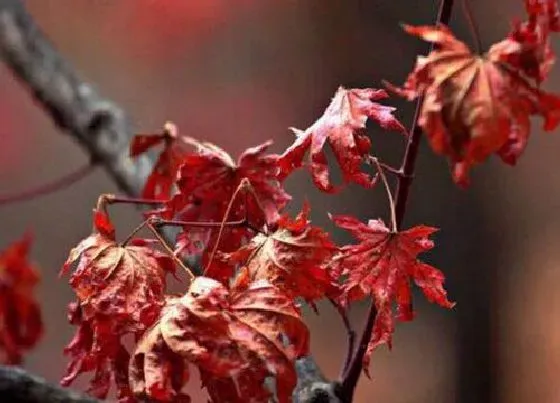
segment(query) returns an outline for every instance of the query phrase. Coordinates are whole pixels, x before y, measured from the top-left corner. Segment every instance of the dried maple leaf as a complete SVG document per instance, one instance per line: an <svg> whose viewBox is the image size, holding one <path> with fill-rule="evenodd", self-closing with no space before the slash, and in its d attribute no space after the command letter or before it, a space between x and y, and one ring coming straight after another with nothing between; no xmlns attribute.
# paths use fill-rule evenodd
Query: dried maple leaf
<svg viewBox="0 0 560 403"><path fill-rule="evenodd" d="M129 354L120 339L122 335L111 318L103 315L97 315L88 321L84 319L82 310L79 303L70 303L68 317L71 324L78 326L76 333L63 352L71 358L67 367L65 377L59 382L63 386L70 386L81 373L94 372L93 377L90 381L87 393L100 399L105 399L109 392L112 380L116 386L117 396L120 403L135 403L128 381L128 368Z"/></svg>
<svg viewBox="0 0 560 403"><path fill-rule="evenodd" d="M319 189L331 193L338 189L330 183L328 163L323 149L326 142L330 145L341 169L345 182L354 182L369 188L373 183L372 178L360 169L363 158L368 154L370 147L370 139L364 134L367 118L374 120L384 128L407 133L402 125L393 115L395 108L382 105L374 101L389 97L384 90L367 89L347 89L339 87L332 100L322 116L311 126L304 131L292 128L297 137L296 141L285 151L280 160L280 165L282 169L282 177L286 177L296 168L300 167L307 150L310 150L310 165L313 181Z"/></svg>
<svg viewBox="0 0 560 403"><path fill-rule="evenodd" d="M77 266L71 276L70 283L77 295L84 313L84 317L88 320L98 314L102 314L111 318L122 327L122 332L143 330L155 320L164 302L165 279L166 273L174 271L174 263L172 258L148 246L120 245L115 241L113 226L103 212L96 211L94 224L96 232L80 242L70 253L60 273L65 274L76 262Z"/></svg>
<svg viewBox="0 0 560 403"><path fill-rule="evenodd" d="M71 357L62 385L68 386L82 373L94 372L87 392L101 399L106 398L112 382L116 385L118 400L122 403L134 402L128 381L128 368L129 354L122 341L124 336L131 334L137 339L154 323L164 305L165 277L167 273L174 271L173 259L150 247L150 242L143 240L131 241L126 247L116 243L114 227L106 214L102 211L96 211L94 215L94 233L79 243L71 252L60 273L65 273L77 262L77 267L71 276L70 283L78 297L78 302L70 306L69 321L78 327L75 336L65 349L65 353Z"/></svg>
<svg viewBox="0 0 560 403"><path fill-rule="evenodd" d="M142 197L147 199L166 200L170 198L172 189L183 157L186 153L184 149L183 144L179 139L176 126L170 123L166 123L163 132L158 134L140 134L135 136L132 140L129 153L130 157L135 157L144 153L150 149L158 145L163 144L164 148L157 160L144 186Z"/></svg>
<svg viewBox="0 0 560 403"><path fill-rule="evenodd" d="M20 240L12 244L6 249L0 253L0 350L2 358L0 361L6 364L20 364L22 360L22 353L36 344L42 335L43 327L40 309L33 295L34 289L39 281L39 275L35 267L28 259L28 255L31 244L31 236L27 234Z"/></svg>
<svg viewBox="0 0 560 403"><path fill-rule="evenodd" d="M390 348L394 326L392 306L396 302L398 320L411 320L413 316L411 299L410 280L420 287L427 299L444 307L451 308L454 304L448 300L443 286L444 276L439 270L418 260L417 255L433 248L433 242L427 238L437 229L424 226L418 226L396 233L390 231L381 220L370 220L367 225L350 216L331 217L336 225L349 231L360 243L342 247L340 254L333 262L334 268L338 274L347 276L341 300L343 304L362 299L371 295L378 311L372 335L364 361L364 368L367 373L372 352L379 344L387 343Z"/></svg>
<svg viewBox="0 0 560 403"><path fill-rule="evenodd" d="M143 398L150 397L151 401L157 401L190 402L190 398L180 391L189 379L188 365L184 358L172 352L163 339L159 322L145 333L136 346L133 358L130 362L129 371L130 381L135 396ZM166 304L161 312L162 316L167 315L179 301L179 297L169 296L166 300Z"/></svg>
<svg viewBox="0 0 560 403"><path fill-rule="evenodd" d="M306 202L302 211L294 220L285 215L278 221L277 230L269 235L257 234L249 243L233 253L222 254L219 260L223 259L235 264L241 264L242 268L236 279L235 287L245 288L250 282L258 280L266 280L294 298L300 297L309 302L335 293L337 289L335 282L324 265L337 249L330 239L328 234L321 229L310 225L308 220L309 206ZM213 273L211 268L208 274Z"/></svg>
<svg viewBox="0 0 560 403"><path fill-rule="evenodd" d="M494 45L494 49L499 49L500 60L538 82L545 80L555 61L555 56L550 44L550 32L560 32L560 12L557 0L525 0L525 7L528 14L528 20L523 22L516 21L511 32L506 39Z"/></svg>
<svg viewBox="0 0 560 403"><path fill-rule="evenodd" d="M230 216L233 219L242 218L246 215L251 219L257 219L264 216L265 221L273 224L279 217L279 212L291 198L283 189L279 180L278 156L273 154L264 154L272 142L270 141L246 150L239 156L237 163L223 150L213 144L205 143L200 143L199 151L188 155L183 158L177 183L180 192L168 204L168 208L174 216L187 208L186 219L192 219L196 217L215 222L221 221L233 196L244 181L248 182L252 190L244 189L245 197L238 197L234 202ZM181 216L185 219L185 213Z"/></svg>
<svg viewBox="0 0 560 403"><path fill-rule="evenodd" d="M290 299L276 288L264 282L255 283L245 290L229 292L222 284L210 278L198 277L193 281L188 292L173 306L164 312L161 318L139 343L139 348L130 363L131 383L137 396L145 396L162 401L172 401L183 385L173 384L165 369L182 368L182 381L186 382L188 375L184 373L187 363L195 364L200 370L203 380L213 401L244 402L267 402L272 393L266 389L264 381L270 376L276 379L276 395L280 403L291 401L291 394L297 382L294 361L308 352L308 331L301 318L299 311Z"/></svg>
<svg viewBox="0 0 560 403"><path fill-rule="evenodd" d="M494 45L484 57L473 55L465 44L455 38L449 29L444 26L435 27L427 26L414 27L405 25L405 31L439 46L426 57L419 57L415 68L401 89L388 85L393 91L411 100L423 95L424 99L418 123L423 128L434 151L450 157L454 181L463 186L468 185L468 171L471 166L484 160L492 153L497 153L506 163L514 164L524 149L530 133L530 115L541 115L544 119L543 130L550 131L557 127L560 120L560 98L534 87L516 71L502 62L504 51L500 44Z"/></svg>

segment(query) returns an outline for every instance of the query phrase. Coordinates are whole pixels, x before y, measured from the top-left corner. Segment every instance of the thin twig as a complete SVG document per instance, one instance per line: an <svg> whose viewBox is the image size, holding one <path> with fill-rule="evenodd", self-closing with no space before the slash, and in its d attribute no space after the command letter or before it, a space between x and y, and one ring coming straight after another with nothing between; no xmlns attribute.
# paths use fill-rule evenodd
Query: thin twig
<svg viewBox="0 0 560 403"><path fill-rule="evenodd" d="M418 122L424 97L419 97L417 101L415 113L413 119L409 138L405 150L400 171L404 174L398 177L397 189L395 199L395 214L396 230L400 229L403 221L410 189L414 174L416 162L422 130L418 125ZM355 388L363 368L363 359L367 350L368 345L372 335L374 325L377 315L377 309L374 301L372 301L369 310L366 324L363 330L358 347L351 361L342 381L341 391L340 395L342 400L346 402L351 402L353 398ZM451 13L453 8L454 0L441 0L437 18L437 23L448 24L450 19ZM435 48L431 45L430 52Z"/></svg>
<svg viewBox="0 0 560 403"><path fill-rule="evenodd" d="M147 220L145 220L134 229L120 244L121 247L125 247L138 232L142 229L147 226Z"/></svg>
<svg viewBox="0 0 560 403"><path fill-rule="evenodd" d="M120 245L122 247L124 247L131 241L135 234L145 227L152 232L155 237L160 244L166 251L169 256L175 261L177 265L183 269L189 276L189 284L196 277L192 270L185 265L182 260L177 257L173 250L161 235L157 228L153 224L153 218L149 218L145 220L132 231Z"/></svg>
<svg viewBox="0 0 560 403"><path fill-rule="evenodd" d="M404 175L400 168L396 168L392 166L380 161L375 157L374 157L370 155L366 158L366 162L369 164L377 164L384 168L385 170L386 171L399 177L403 176Z"/></svg>
<svg viewBox="0 0 560 403"><path fill-rule="evenodd" d="M355 345L356 333L352 326L350 322L347 314L347 310L340 305L335 299L329 298L330 302L337 311L342 320L344 325L347 332L348 343L347 347L347 351L343 365L340 374L339 379L341 380L346 372L351 361L352 356L354 352Z"/></svg>
<svg viewBox="0 0 560 403"><path fill-rule="evenodd" d="M81 180L93 172L97 165L92 163L88 163L75 171L65 175L51 182L29 189L17 193L2 195L0 195L0 206L3 206L19 202L31 200L57 192L73 185Z"/></svg>
<svg viewBox="0 0 560 403"><path fill-rule="evenodd" d="M416 107L411 127L410 133L402 162L401 169L403 176L399 179L395 199L395 203L397 226L400 230L404 217L411 185L413 178L422 130L418 125L420 115L424 97L420 96L417 100ZM439 22L447 25L449 22L454 2L454 0L441 0L437 20ZM428 51L431 52L434 48L433 44Z"/></svg>
<svg viewBox="0 0 560 403"><path fill-rule="evenodd" d="M242 180L233 194L230 200L221 222L220 225L218 235L214 245L207 264L204 270L204 274L208 270L213 260L219 245L225 224L233 207L235 201L241 190L245 190L249 182L245 177Z"/></svg>
<svg viewBox="0 0 560 403"><path fill-rule="evenodd" d="M239 220L235 221L217 222L208 222L206 221L202 222L190 221L170 220L166 220L158 219L153 221L153 225L157 228L161 226L179 226L183 227L204 228L215 228L223 226L226 227L244 227L248 225L246 219Z"/></svg>
<svg viewBox="0 0 560 403"><path fill-rule="evenodd" d="M383 167L381 166L376 158L373 158L375 164L376 164L378 172L382 180L387 196L390 208L391 224L392 232L397 232L396 218L395 211L395 204L391 189L386 177Z"/></svg>
<svg viewBox="0 0 560 403"><path fill-rule="evenodd" d="M139 198L133 197L118 196L110 194L107 194L107 204L123 204L146 205L160 205L165 204L166 201L162 200L152 199Z"/></svg>
<svg viewBox="0 0 560 403"><path fill-rule="evenodd" d="M469 0L461 0L461 4L463 9L464 14L468 23L470 32L473 38L475 45L476 53L481 55L482 49L482 45L480 33L470 6Z"/></svg>

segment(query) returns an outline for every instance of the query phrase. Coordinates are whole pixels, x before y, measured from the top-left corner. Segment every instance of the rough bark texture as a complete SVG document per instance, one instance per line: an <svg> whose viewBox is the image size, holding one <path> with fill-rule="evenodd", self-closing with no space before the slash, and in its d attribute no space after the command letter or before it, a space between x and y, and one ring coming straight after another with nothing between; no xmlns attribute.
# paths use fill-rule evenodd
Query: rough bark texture
<svg viewBox="0 0 560 403"><path fill-rule="evenodd" d="M93 86L79 78L77 73L48 40L28 13L20 0L0 0L0 56L16 77L27 87L38 102L52 118L56 125L78 142L94 163L103 167L123 192L131 196L138 196L151 170L153 161L144 156L131 160L128 156L128 145L133 133L125 112L116 104L100 95ZM16 368L3 367L0 371L0 396L11 403L24 402L50 403L65 402L94 402L98 401L48 384L43 380ZM294 401L304 403L340 402L335 393L337 384L328 382L312 359L308 357L298 361L296 365L300 382L294 393Z"/></svg>
<svg viewBox="0 0 560 403"><path fill-rule="evenodd" d="M95 403L100 401L48 383L45 380L30 374L19 368L0 366L0 392L1 400L7 402L34 403L42 402L51 403Z"/></svg>

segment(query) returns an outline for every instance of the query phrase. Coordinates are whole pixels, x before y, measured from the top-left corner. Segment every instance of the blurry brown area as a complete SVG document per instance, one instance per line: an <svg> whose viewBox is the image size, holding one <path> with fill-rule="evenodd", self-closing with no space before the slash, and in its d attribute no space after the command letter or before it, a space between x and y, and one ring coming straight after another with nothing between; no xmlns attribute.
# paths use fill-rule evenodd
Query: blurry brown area
<svg viewBox="0 0 560 403"><path fill-rule="evenodd" d="M103 93L127 109L138 131L156 130L168 119L176 123L182 133L218 144L234 155L247 147L274 138L276 152L292 142L290 126L305 128L321 114L338 86L380 87L381 78L401 84L418 54L426 53L427 45L403 33L398 23L427 24L435 19L437 0L335 0L282 1L278 0L130 0L108 1L74 0L26 0L28 9L56 46L79 71ZM463 192L452 184L446 163L423 144L406 221L408 225L423 223L440 227L434 251L426 259L447 273L449 294L458 306L447 312L416 297L417 318L411 323L398 324L392 352L383 347L372 358L371 379L360 380L356 402L410 403L559 402L560 361L560 248L560 182L555 167L560 135L543 135L535 121L531 144L515 169L493 161L475 170L471 187ZM59 381L67 361L61 352L74 331L66 321L66 306L73 296L65 280L56 275L70 248L91 231L91 210L99 193L118 191L101 169L73 187L39 199L0 208L0 245L7 245L29 228L36 232L33 256L42 268L43 280L39 296L45 315L46 337L27 359L25 367L53 381ZM32 187L69 172L88 162L85 155L72 140L60 132L3 65L0 69L0 193L4 194ZM307 174L302 173L290 180L287 187L294 196L293 210L299 209L305 197L311 202L314 223L333 229L325 213L352 213L363 219L386 217L387 209L382 191L367 192L352 186L332 198L315 191ZM339 319L327 303L322 305L318 316L309 311L305 314L312 330L312 349L318 362L330 378L337 376L346 347L345 332ZM471 1L485 46L506 34L511 19L522 12L522 0ZM401 156L404 142L398 135L371 128L373 151L395 165ZM114 215L121 236L129 232L140 219L135 212L118 206ZM459 38L473 43L460 7L456 7L451 25ZM388 102L400 108L398 115L408 126L414 106L395 99ZM351 320L360 330L367 306L359 304L351 310ZM560 66L545 85L552 91L560 89ZM337 242L350 242L341 232L335 234Z"/></svg>

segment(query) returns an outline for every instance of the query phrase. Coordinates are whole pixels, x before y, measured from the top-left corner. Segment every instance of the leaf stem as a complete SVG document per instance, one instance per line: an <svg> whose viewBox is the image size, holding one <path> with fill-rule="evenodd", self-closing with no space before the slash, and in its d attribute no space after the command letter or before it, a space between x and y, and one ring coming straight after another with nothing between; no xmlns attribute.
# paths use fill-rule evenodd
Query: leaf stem
<svg viewBox="0 0 560 403"><path fill-rule="evenodd" d="M341 379L347 370L352 358L355 346L356 333L352 326L350 322L347 314L347 310L339 303L333 298L329 298L329 300L338 313L342 320L344 325L347 332L348 343L347 352L343 366L339 378Z"/></svg>
<svg viewBox="0 0 560 403"><path fill-rule="evenodd" d="M31 200L57 192L71 186L89 175L96 167L96 163L88 163L75 171L42 185L15 193L12 194L0 195L0 206L3 206L20 202Z"/></svg>
<svg viewBox="0 0 560 403"><path fill-rule="evenodd" d="M400 177L404 175L400 168L396 168L392 166L381 161L376 157L370 155L366 157L366 163L371 164L373 163L377 165L380 165L385 171Z"/></svg>
<svg viewBox="0 0 560 403"><path fill-rule="evenodd" d="M395 221L397 231L402 225L403 221L411 185L413 179L422 131L418 124L424 97L419 97L417 101L416 107L408 140L405 150L401 166L402 176L398 176L397 189L395 199ZM374 300L372 301L369 309L367 321L362 333L357 349L351 360L347 370L341 381L341 391L339 395L344 402L351 402L353 397L356 386L363 368L363 361L373 330L377 315L377 311ZM454 0L441 0L436 22L448 25L454 4ZM430 52L435 48L431 45Z"/></svg>
<svg viewBox="0 0 560 403"><path fill-rule="evenodd" d="M463 9L464 14L468 23L470 32L473 38L475 43L475 47L477 54L481 54L482 48L481 37L479 31L478 26L472 12L472 10L469 1L471 0L461 0L461 4Z"/></svg>
<svg viewBox="0 0 560 403"><path fill-rule="evenodd" d="M161 235L158 230L154 225L154 218L149 218L145 220L132 231L123 242L119 243L121 247L124 247L131 241L135 234L145 227L150 230L160 244L166 251L171 258L175 261L177 265L183 269L189 276L189 282L191 282L195 277L194 273L176 256L173 250L164 239Z"/></svg>
<svg viewBox="0 0 560 403"><path fill-rule="evenodd" d="M134 229L120 244L119 246L124 247L129 243L136 233L137 233L146 226L147 226L147 220L145 220Z"/></svg>
<svg viewBox="0 0 560 403"><path fill-rule="evenodd" d="M202 222L191 221L169 220L163 220L159 219L153 221L153 226L157 228L163 226L182 226L200 228L214 228L223 226L226 227L245 227L248 223L246 219L239 220L235 221L217 222L202 221Z"/></svg>
<svg viewBox="0 0 560 403"><path fill-rule="evenodd" d="M111 194L106 194L107 204L116 204L127 204L150 205L156 205L163 204L166 202L163 200L151 199L139 198L135 198L123 196L118 196Z"/></svg>
<svg viewBox="0 0 560 403"><path fill-rule="evenodd" d="M185 273L189 276L189 283L191 283L196 277L192 270L185 265L181 259L177 257L172 249L154 226L152 223L151 219L147 219L149 220L145 221L147 227L153 234L171 258L175 260L176 264L183 269Z"/></svg>
<svg viewBox="0 0 560 403"><path fill-rule="evenodd" d="M233 207L234 202L239 194L241 190L246 189L249 185L249 181L244 177L233 194L230 200L226 210L223 217L222 221L220 224L218 235L214 246L207 264L204 270L204 274L207 271L211 264L218 248L225 224Z"/></svg>
<svg viewBox="0 0 560 403"><path fill-rule="evenodd" d="M391 218L391 224L392 232L397 232L397 227L395 209L395 204L393 196L383 168L375 157L372 157L373 162L376 164L378 173L383 183L387 196L390 208Z"/></svg>

